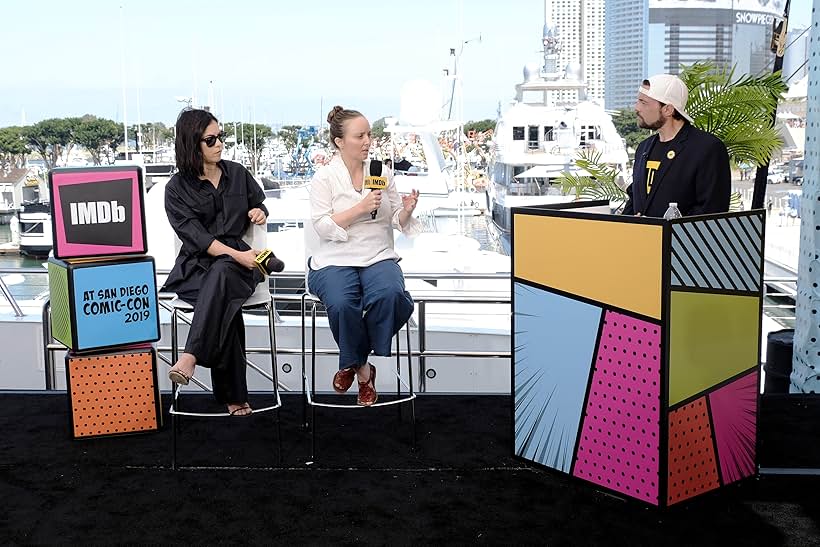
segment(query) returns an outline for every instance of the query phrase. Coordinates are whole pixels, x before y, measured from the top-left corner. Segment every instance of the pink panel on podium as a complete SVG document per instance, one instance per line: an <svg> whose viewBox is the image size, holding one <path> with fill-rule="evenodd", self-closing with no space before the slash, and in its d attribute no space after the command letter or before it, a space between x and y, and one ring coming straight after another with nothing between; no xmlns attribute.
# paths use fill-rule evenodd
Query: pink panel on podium
<svg viewBox="0 0 820 547"><path fill-rule="evenodd" d="M578 477L658 506L659 486L660 378L660 326L608 310L606 314L593 375L573 474Z"/></svg>
<svg viewBox="0 0 820 547"><path fill-rule="evenodd" d="M723 484L728 484L754 474L755 470L756 424L756 405L758 382L757 370L752 372L709 394L709 399Z"/></svg>

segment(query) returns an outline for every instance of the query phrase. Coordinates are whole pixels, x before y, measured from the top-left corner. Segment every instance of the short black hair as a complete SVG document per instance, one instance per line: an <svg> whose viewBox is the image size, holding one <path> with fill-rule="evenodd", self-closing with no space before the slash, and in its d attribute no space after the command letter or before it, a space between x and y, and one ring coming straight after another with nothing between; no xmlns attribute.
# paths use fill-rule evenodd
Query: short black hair
<svg viewBox="0 0 820 547"><path fill-rule="evenodd" d="M182 175L197 178L204 175L204 164L200 144L203 135L208 126L214 121L218 122L217 118L210 112L202 109L185 108L180 112L176 124L175 152L177 168Z"/></svg>

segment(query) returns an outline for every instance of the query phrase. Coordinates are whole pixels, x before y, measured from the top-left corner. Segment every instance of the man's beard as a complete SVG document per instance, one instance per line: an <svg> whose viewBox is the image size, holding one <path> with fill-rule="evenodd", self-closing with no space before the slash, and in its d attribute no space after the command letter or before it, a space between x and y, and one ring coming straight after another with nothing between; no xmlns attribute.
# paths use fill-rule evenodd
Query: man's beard
<svg viewBox="0 0 820 547"><path fill-rule="evenodd" d="M664 118L659 118L656 122L649 124L644 121L638 116L637 123L639 128L652 130L656 130L663 126L665 122Z"/></svg>

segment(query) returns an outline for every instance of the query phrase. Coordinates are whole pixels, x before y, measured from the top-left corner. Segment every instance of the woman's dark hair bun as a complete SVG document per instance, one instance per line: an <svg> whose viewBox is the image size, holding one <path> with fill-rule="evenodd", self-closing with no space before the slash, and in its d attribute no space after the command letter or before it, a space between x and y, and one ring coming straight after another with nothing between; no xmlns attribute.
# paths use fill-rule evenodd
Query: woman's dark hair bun
<svg viewBox="0 0 820 547"><path fill-rule="evenodd" d="M327 117L327 121L328 123L332 123L332 121L336 115L345 109L341 106L337 105L333 107L333 108L330 112Z"/></svg>

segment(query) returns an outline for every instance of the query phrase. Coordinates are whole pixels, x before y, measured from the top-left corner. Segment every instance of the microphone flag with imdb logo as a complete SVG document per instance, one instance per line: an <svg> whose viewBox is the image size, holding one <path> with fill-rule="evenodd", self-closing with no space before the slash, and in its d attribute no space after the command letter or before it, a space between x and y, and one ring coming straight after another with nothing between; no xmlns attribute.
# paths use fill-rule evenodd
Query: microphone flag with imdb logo
<svg viewBox="0 0 820 547"><path fill-rule="evenodd" d="M370 189L371 191L376 190L383 190L387 187L388 181L386 177L382 176L382 162L377 160L371 160L369 170L369 175L365 177L364 184L364 188ZM371 213L371 218L375 219L377 215L378 209L374 209Z"/></svg>

